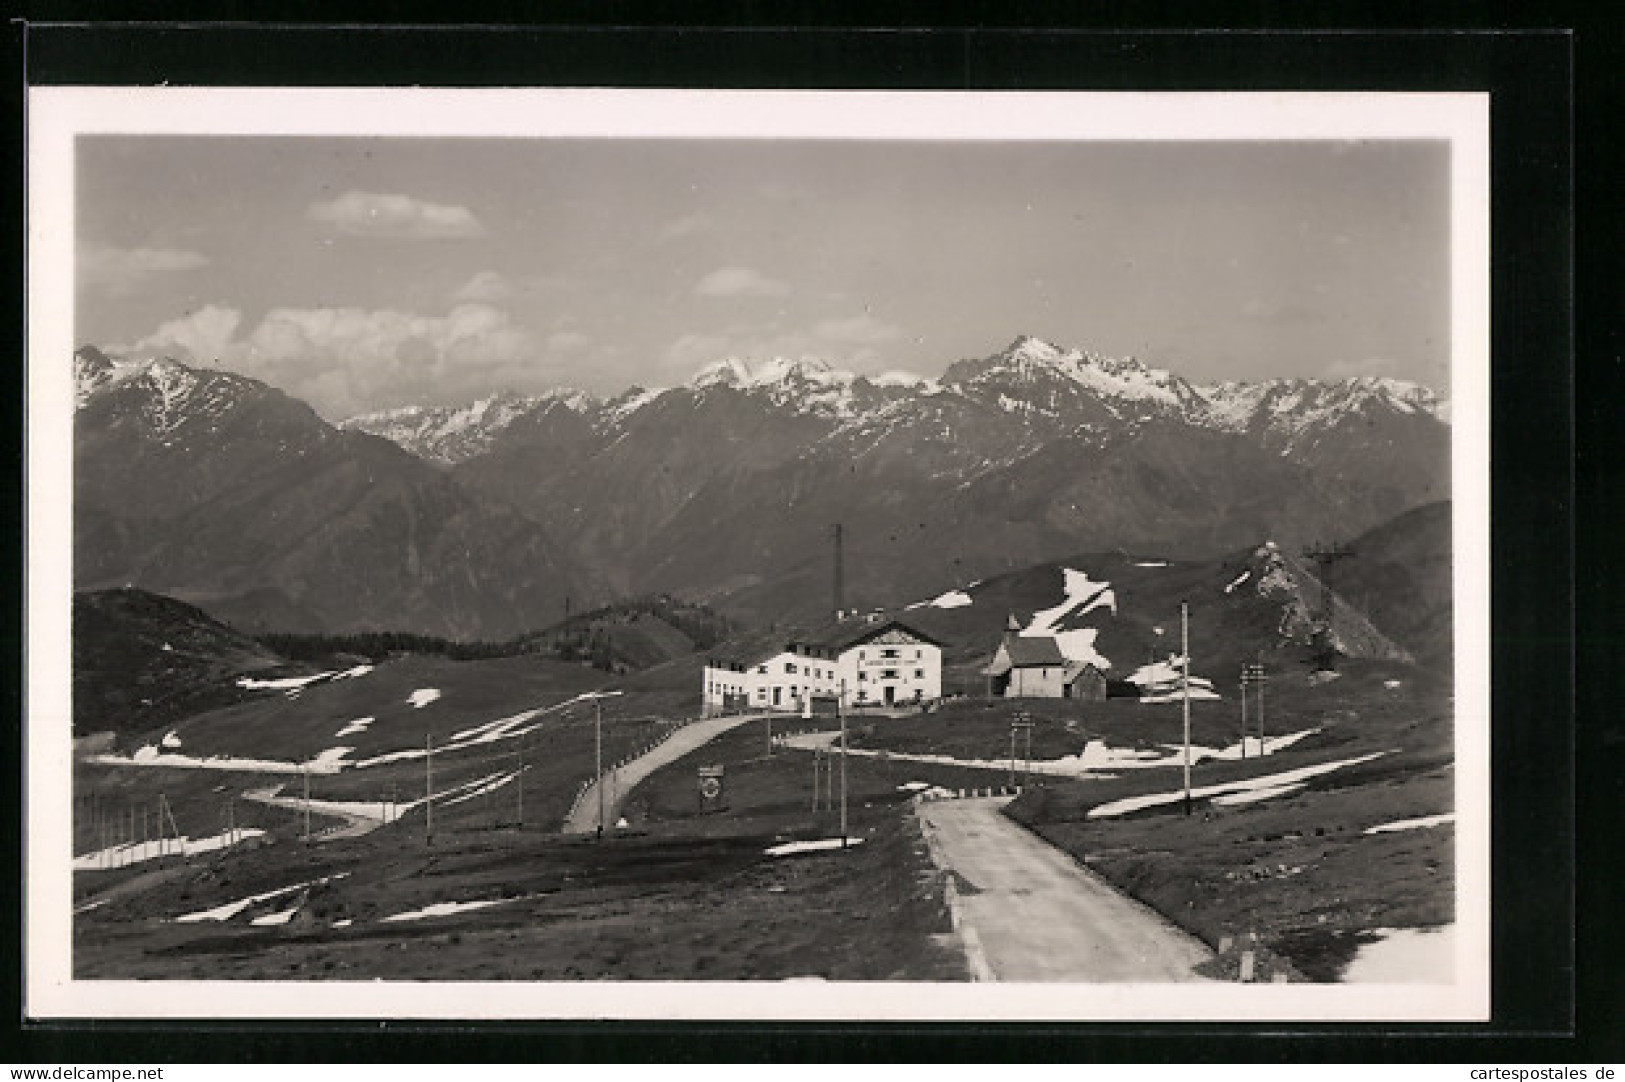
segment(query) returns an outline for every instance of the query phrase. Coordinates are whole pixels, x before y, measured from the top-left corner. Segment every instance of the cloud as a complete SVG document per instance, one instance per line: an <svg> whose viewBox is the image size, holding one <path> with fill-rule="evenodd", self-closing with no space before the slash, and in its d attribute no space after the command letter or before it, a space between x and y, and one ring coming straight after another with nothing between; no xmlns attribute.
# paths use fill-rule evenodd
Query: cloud
<svg viewBox="0 0 1625 1082"><path fill-rule="evenodd" d="M308 208L306 216L345 235L412 240L463 239L485 236L485 228L469 209L461 206L431 203L404 195L375 193L352 190L330 201L315 203Z"/></svg>
<svg viewBox="0 0 1625 1082"><path fill-rule="evenodd" d="M453 294L453 300L469 302L498 303L511 299L514 289L508 279L496 271L486 270L475 274Z"/></svg>
<svg viewBox="0 0 1625 1082"><path fill-rule="evenodd" d="M195 251L149 247L129 248L98 246L85 249L78 257L77 272L82 285L121 295L136 291L153 278L208 266L209 258Z"/></svg>
<svg viewBox="0 0 1625 1082"><path fill-rule="evenodd" d="M119 350L146 356L169 356L180 360L201 363L211 363L229 353L233 345L233 337L241 321L241 311L224 306L208 305L199 310L161 324L158 329L132 346Z"/></svg>
<svg viewBox="0 0 1625 1082"><path fill-rule="evenodd" d="M746 296L783 296L789 294L789 288L785 283L769 278L752 268L740 266L729 266L713 271L700 280L695 291L702 296L719 297Z"/></svg>
<svg viewBox="0 0 1625 1082"><path fill-rule="evenodd" d="M515 323L507 312L487 304L459 304L443 315L354 308L280 308L269 311L251 330L239 335L241 315L233 309L212 307L166 324L125 352L148 353L162 349L182 360L203 361L218 358L222 366L263 381L311 404L320 414L333 420L361 412L421 402L455 403L470 400L502 387L530 393L556 385L558 373L536 359L544 352L532 330Z"/></svg>

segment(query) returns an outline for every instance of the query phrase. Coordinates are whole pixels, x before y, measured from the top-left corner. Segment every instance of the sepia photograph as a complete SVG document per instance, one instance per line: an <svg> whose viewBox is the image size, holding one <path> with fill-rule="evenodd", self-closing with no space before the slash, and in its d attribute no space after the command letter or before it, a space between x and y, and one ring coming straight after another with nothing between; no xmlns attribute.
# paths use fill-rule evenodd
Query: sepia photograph
<svg viewBox="0 0 1625 1082"><path fill-rule="evenodd" d="M700 1018L1477 1021L1489 1018L1488 107L1486 95L114 89L55 87L30 92L27 1007L42 1017Z"/></svg>

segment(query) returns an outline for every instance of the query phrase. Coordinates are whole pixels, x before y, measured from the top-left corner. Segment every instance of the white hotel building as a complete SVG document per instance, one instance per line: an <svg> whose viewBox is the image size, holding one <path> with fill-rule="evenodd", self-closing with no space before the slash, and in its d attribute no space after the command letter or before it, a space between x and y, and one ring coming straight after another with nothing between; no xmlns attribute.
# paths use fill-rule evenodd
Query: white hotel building
<svg viewBox="0 0 1625 1082"><path fill-rule="evenodd" d="M704 669L703 704L707 715L739 710L801 712L806 705L839 700L844 708L908 706L941 698L942 644L899 621L837 624L816 635L783 643L782 647L735 659L711 658Z"/></svg>

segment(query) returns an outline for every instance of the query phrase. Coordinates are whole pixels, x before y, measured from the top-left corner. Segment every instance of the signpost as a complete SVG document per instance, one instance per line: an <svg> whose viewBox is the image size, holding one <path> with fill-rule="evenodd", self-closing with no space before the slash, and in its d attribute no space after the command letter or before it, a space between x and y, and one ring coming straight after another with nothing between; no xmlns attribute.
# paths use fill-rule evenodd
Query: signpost
<svg viewBox="0 0 1625 1082"><path fill-rule="evenodd" d="M697 773L697 787L700 800L700 809L702 813L720 810L725 807L723 800L725 791L724 784L725 767L721 765L699 766Z"/></svg>
<svg viewBox="0 0 1625 1082"><path fill-rule="evenodd" d="M1264 686L1269 681L1263 664L1251 663L1243 665L1241 679L1243 711L1242 728L1243 756L1248 732L1248 722L1246 708L1246 694L1249 687L1254 688L1254 706L1257 717L1258 737L1260 744L1260 755L1265 754L1264 707Z"/></svg>
<svg viewBox="0 0 1625 1082"><path fill-rule="evenodd" d="M1017 767L1018 761L1024 765L1020 773L1020 783L1024 787L1031 769L1032 753L1032 732L1034 725L1027 712L1022 711L1015 714L1011 723L1011 751L1010 786L1015 787L1018 779ZM1018 759L1018 733L1024 740L1024 755Z"/></svg>

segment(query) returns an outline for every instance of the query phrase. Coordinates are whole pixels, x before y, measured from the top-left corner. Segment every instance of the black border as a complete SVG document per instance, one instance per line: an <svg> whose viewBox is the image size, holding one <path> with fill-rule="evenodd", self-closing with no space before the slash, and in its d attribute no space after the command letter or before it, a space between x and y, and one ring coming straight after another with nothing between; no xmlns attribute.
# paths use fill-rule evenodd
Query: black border
<svg viewBox="0 0 1625 1082"><path fill-rule="evenodd" d="M1240 1060L1575 1061L1582 1055L1620 1059L1615 1023L1625 1012L1624 984L1605 970L1602 938L1590 938L1575 970L1574 526L1573 79L1576 37L1560 30L1493 33L1494 19L1465 12L1453 22L1480 32L1340 32L1091 30L1067 9L1044 5L998 14L999 30L970 18L950 28L883 29L876 7L868 29L843 28L814 6L786 5L773 29L743 28L756 7L700 11L709 28L664 26L648 5L555 5L545 26L527 25L529 4L485 4L482 19L510 26L430 25L456 15L402 11L401 5L344 5L346 26L334 26L331 5L268 3L238 25L183 20L219 18L219 4L168 4L161 24L127 4L128 22L107 22L107 5L71 0L34 13L58 22L11 23L6 39L19 70L32 84L347 85L576 85L921 89L1100 89L1487 90L1492 93L1493 437L1493 639L1494 1021L1489 1025L917 1025L561 1023L471 1025L464 1023L22 1022L20 950L4 1005L16 1028L2 1058L54 1062L564 1060L679 1061L959 1060L1173 1062ZM1589 874L1578 883L1589 904L1618 902L1619 842L1588 834ZM1594 513L1607 525L1608 459L1582 461ZM0 753L20 764L20 677L5 688L10 716ZM21 149L24 90L8 80L7 136ZM1616 722L1582 734L1587 753L1619 746L1622 728ZM1617 91L1597 85L1595 127L1617 118ZM7 916L21 937L19 847ZM1593 58L1617 58L1617 43L1606 30L1590 38ZM1588 184L1613 201L1617 175L1602 170ZM21 509L21 471L5 473L10 506ZM1315 16L1275 10L1273 24L1307 26ZM21 434L21 393L7 401L6 419ZM7 772L6 809L20 809L18 778ZM1619 636L1591 639L1599 666ZM12 618L21 612L20 574L9 582ZM6 631L21 666L22 626L9 622ZM11 174L21 223L21 153ZM1584 761L1588 782L1605 771L1600 757ZM1582 922L1592 937L1617 933ZM416 24L385 30L371 20Z"/></svg>

